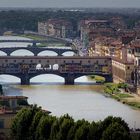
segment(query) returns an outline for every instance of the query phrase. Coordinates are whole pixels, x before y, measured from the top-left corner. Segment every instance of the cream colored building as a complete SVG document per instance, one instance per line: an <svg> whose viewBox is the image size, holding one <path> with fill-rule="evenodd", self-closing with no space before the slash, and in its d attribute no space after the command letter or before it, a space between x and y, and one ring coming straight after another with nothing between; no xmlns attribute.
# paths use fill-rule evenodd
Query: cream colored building
<svg viewBox="0 0 140 140"><path fill-rule="evenodd" d="M73 28L72 23L66 20L56 19L49 19L49 20L42 22L38 22L38 33L42 35L47 35L56 37L65 38L69 38L73 36Z"/></svg>
<svg viewBox="0 0 140 140"><path fill-rule="evenodd" d="M133 82L132 77L132 76L134 69L134 64L130 62L125 61L120 59L117 59L113 58L112 63L113 77L114 82L124 82L131 83Z"/></svg>
<svg viewBox="0 0 140 140"><path fill-rule="evenodd" d="M4 112L0 111L0 138L4 137L5 138L9 138L10 136L10 129L12 121L16 114L15 112L10 111L6 111Z"/></svg>

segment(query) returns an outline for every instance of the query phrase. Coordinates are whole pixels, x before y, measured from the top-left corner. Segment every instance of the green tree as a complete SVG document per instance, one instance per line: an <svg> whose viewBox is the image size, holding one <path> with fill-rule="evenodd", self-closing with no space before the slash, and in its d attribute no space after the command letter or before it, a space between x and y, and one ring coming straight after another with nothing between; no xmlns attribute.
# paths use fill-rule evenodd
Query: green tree
<svg viewBox="0 0 140 140"><path fill-rule="evenodd" d="M36 113L37 112L41 109L39 108L35 105L34 105L28 108L22 109L16 116L12 123L11 128L11 137L12 135L13 139L18 140L25 140L29 139L30 135L30 127L32 123L33 118Z"/></svg>
<svg viewBox="0 0 140 140"><path fill-rule="evenodd" d="M40 120L42 116L46 115L46 113L45 113L41 110L37 112L34 116L30 129L30 137L31 135L30 139L35 140L36 130Z"/></svg>
<svg viewBox="0 0 140 140"><path fill-rule="evenodd" d="M90 125L89 122L85 122L84 124L79 127L76 131L74 140L88 140L89 126Z"/></svg>
<svg viewBox="0 0 140 140"><path fill-rule="evenodd" d="M89 126L88 140L99 140L99 135L100 135L99 131L98 127L99 129L99 124L98 126L99 123L92 122Z"/></svg>
<svg viewBox="0 0 140 140"><path fill-rule="evenodd" d="M12 122L11 129L11 135L12 139L17 140L20 138L18 137L22 134L17 134L19 133L18 129L19 125L19 120L22 115L23 117L23 115L27 110L27 108L24 108L18 112L16 116Z"/></svg>
<svg viewBox="0 0 140 140"><path fill-rule="evenodd" d="M104 129L105 129L111 124L116 122L123 126L126 130L128 133L130 131L127 123L123 120L121 119L123 118L118 117L108 116L108 117L104 119L104 120L101 124L101 125L103 128Z"/></svg>
<svg viewBox="0 0 140 140"><path fill-rule="evenodd" d="M86 121L83 119L81 120L76 121L72 127L70 129L67 136L67 140L73 140L75 136L76 130L80 128L78 127L81 127Z"/></svg>
<svg viewBox="0 0 140 140"><path fill-rule="evenodd" d="M122 125L117 122L111 124L105 129L107 130L104 130L101 140L130 140L131 139L129 134L123 126L124 125Z"/></svg>
<svg viewBox="0 0 140 140"><path fill-rule="evenodd" d="M60 122L59 124L59 119L56 119L53 124L51 128L51 131L49 140L56 140L57 138L57 137L59 130Z"/></svg>
<svg viewBox="0 0 140 140"><path fill-rule="evenodd" d="M70 129L74 124L74 120L71 118L65 118L61 124L60 127L59 134L58 132L57 140L66 140L67 138L68 133Z"/></svg>
<svg viewBox="0 0 140 140"><path fill-rule="evenodd" d="M47 116L49 115L45 116L42 116L39 123L37 127L35 139L38 140L48 140L50 136L51 130L52 125L56 118L51 116Z"/></svg>

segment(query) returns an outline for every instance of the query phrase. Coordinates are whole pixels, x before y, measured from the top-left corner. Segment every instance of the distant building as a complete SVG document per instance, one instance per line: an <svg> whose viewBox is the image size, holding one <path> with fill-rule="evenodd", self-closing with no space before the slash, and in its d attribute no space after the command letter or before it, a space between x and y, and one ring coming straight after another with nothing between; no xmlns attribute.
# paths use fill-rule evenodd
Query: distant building
<svg viewBox="0 0 140 140"><path fill-rule="evenodd" d="M132 84L134 80L133 78L134 64L133 62L129 62L125 60L121 59L113 58L112 60L112 64L113 78L114 82L119 82L117 83L121 82L125 82L131 84Z"/></svg>
<svg viewBox="0 0 140 140"><path fill-rule="evenodd" d="M21 96L0 96L0 140L4 139L2 140L4 140L9 138L10 136L10 128L12 120L19 110L24 106L28 106L27 99L29 97Z"/></svg>
<svg viewBox="0 0 140 140"><path fill-rule="evenodd" d="M57 19L49 19L49 20L42 22L38 22L38 33L42 35L47 35L56 37L65 38L71 38L73 35L73 27L71 22L65 20Z"/></svg>
<svg viewBox="0 0 140 140"><path fill-rule="evenodd" d="M9 140L10 136L10 129L12 121L17 113L18 113L18 111L24 107L30 107L30 106L27 101L28 97L22 96L0 96L0 140ZM48 114L52 112L46 110L42 110L42 111L47 113Z"/></svg>
<svg viewBox="0 0 140 140"><path fill-rule="evenodd" d="M123 19L124 18L118 17L114 17L110 19L110 23L111 27L117 31L127 29L127 26Z"/></svg>
<svg viewBox="0 0 140 140"><path fill-rule="evenodd" d="M134 60L134 64L135 66L140 67L140 39L136 39L132 41L131 42L131 43L128 49L129 49L129 59L133 59Z"/></svg>
<svg viewBox="0 0 140 140"><path fill-rule="evenodd" d="M47 29L48 30L47 26L47 22L38 22L38 33L42 35L46 35L48 33Z"/></svg>
<svg viewBox="0 0 140 140"><path fill-rule="evenodd" d="M89 54L91 54L91 51L93 55L89 55L91 56L95 55L102 56L111 56L119 58L121 57L121 51L122 45L121 41L114 38L101 37L97 38L96 38L93 43L94 44L90 44L90 46L88 50Z"/></svg>
<svg viewBox="0 0 140 140"><path fill-rule="evenodd" d="M110 22L106 20L82 20L79 24L79 28L78 26L80 33L80 37L84 44L85 44L85 48L90 47L90 42L94 41L96 38L101 37L109 37L114 36L114 32L110 25Z"/></svg>

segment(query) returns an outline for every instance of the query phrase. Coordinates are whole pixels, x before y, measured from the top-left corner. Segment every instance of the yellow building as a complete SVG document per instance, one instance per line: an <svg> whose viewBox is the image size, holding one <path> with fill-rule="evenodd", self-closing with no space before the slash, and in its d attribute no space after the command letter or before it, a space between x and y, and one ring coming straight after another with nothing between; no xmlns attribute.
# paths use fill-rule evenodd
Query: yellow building
<svg viewBox="0 0 140 140"><path fill-rule="evenodd" d="M112 64L113 78L114 82L124 82L131 83L133 82L132 77L132 76L134 69L134 64L131 62L126 61L121 59L113 58L112 60Z"/></svg>
<svg viewBox="0 0 140 140"><path fill-rule="evenodd" d="M29 97L21 96L0 96L0 140L7 140L10 136L10 129L12 121L12 120L18 111L24 106L28 106L27 99Z"/></svg>
<svg viewBox="0 0 140 140"><path fill-rule="evenodd" d="M4 111L0 110L0 140L4 139L2 140L4 140L9 138L10 136L10 131L11 123L13 119L16 114L16 112L10 111Z"/></svg>

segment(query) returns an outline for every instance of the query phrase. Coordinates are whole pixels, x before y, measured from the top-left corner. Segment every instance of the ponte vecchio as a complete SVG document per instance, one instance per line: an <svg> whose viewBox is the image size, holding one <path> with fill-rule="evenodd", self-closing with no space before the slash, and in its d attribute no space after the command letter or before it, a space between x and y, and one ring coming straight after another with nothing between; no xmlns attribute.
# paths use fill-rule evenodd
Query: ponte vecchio
<svg viewBox="0 0 140 140"><path fill-rule="evenodd" d="M44 56L0 56L0 74L6 74L15 76L21 79L21 83L22 85L26 85L30 84L30 79L38 75L45 74L53 74L58 75L64 78L65 80L65 84L74 84L74 80L79 77L86 75L99 75L105 77L106 82L111 82L112 80L112 70L111 57L98 57L100 56L92 57L70 56Z"/></svg>

